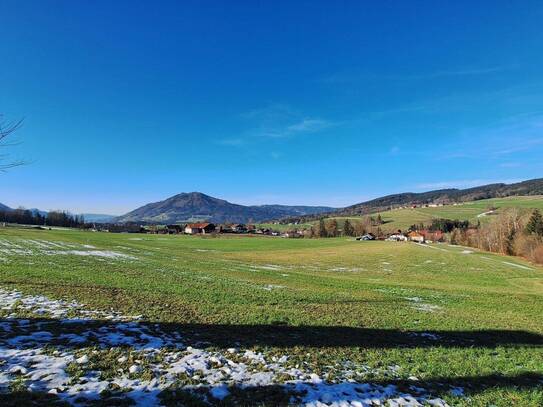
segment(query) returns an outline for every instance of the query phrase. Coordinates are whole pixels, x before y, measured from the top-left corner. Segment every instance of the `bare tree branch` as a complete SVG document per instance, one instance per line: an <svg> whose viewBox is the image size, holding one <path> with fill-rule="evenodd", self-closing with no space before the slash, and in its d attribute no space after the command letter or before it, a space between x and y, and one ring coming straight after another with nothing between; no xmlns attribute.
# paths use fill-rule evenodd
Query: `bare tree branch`
<svg viewBox="0 0 543 407"><path fill-rule="evenodd" d="M0 114L0 147L4 148L18 144L13 142L9 143L5 140L23 125L24 118L17 121L10 122L6 122L1 120L3 116ZM23 165L26 163L21 160L17 160L5 163L1 163L7 160L9 156L6 154L2 154L0 157L0 172L4 172L11 168Z"/></svg>

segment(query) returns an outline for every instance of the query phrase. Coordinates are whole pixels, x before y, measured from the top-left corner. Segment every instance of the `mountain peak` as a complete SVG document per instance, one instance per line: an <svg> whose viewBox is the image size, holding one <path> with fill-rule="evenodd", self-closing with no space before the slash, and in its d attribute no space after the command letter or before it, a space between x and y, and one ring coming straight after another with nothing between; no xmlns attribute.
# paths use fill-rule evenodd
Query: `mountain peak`
<svg viewBox="0 0 543 407"><path fill-rule="evenodd" d="M195 191L180 193L162 201L148 204L126 214L116 219L117 222L177 223L198 220L204 220L219 223L238 223L259 222L267 220L325 212L334 209L327 207L292 206L277 205L263 206L247 206L231 203L227 201L207 195L201 192Z"/></svg>

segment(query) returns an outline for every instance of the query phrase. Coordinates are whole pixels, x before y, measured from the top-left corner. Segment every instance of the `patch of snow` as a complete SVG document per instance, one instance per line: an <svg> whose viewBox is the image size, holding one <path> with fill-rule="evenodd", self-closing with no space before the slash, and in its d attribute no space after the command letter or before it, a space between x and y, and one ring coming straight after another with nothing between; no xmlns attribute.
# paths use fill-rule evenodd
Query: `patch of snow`
<svg viewBox="0 0 543 407"><path fill-rule="evenodd" d="M281 289L286 287L282 285L269 284L265 286L264 285L263 289L269 291L273 290L274 289Z"/></svg>
<svg viewBox="0 0 543 407"><path fill-rule="evenodd" d="M91 250L87 251L79 250L70 250L66 251L54 251L46 252L46 254L51 255L63 255L88 256L105 258L116 259L128 259L133 260L137 259L133 256L117 252L104 250Z"/></svg>
<svg viewBox="0 0 543 407"><path fill-rule="evenodd" d="M431 304L422 303L413 306L414 309L425 312L434 312L438 311L442 309L442 307L437 305Z"/></svg>
<svg viewBox="0 0 543 407"><path fill-rule="evenodd" d="M527 270L533 270L532 268L519 264L506 261L502 261L502 263L508 265L516 267Z"/></svg>
<svg viewBox="0 0 543 407"><path fill-rule="evenodd" d="M146 324L114 312L109 313L88 309L76 302L58 301L42 296L32 296L0 289L0 308L9 313L0 326L0 353L4 363L0 365L0 389L8 389L11 382L23 375L28 391L56 394L61 400L73 405L79 405L81 396L91 400L99 400L103 391L110 389L112 385L125 390L122 396L133 401L136 406L159 405L158 395L171 386L178 385L178 374L186 374L200 384L186 385L182 389L189 391L199 389L195 396L207 389L211 398L222 400L229 396L231 386L247 389L260 386L280 385L285 391L299 392L292 404L311 406L364 406L373 403L379 405L407 405L418 406L427 404L446 406L445 400L432 397L427 390L420 388L408 393L393 385L365 383L355 379L362 372L377 372L366 366L347 362L333 367L319 375L302 367L289 365L289 355L266 354L249 349L229 348L224 351L206 350L184 345L180 332L163 332L158 324ZM114 377L101 378L101 372L85 370L97 353L96 347L106 353L113 349L120 354L117 359L119 366ZM68 373L71 363L77 363L85 373L78 381ZM20 309L40 316L39 320L16 318ZM387 373L399 379L400 366L388 366ZM148 370L153 373L151 379L144 379L137 374ZM325 377L333 371L336 382L328 382ZM451 394L461 394L462 389L451 387ZM128 369L121 366L129 360L134 360ZM145 360L151 361L160 354L158 362L141 363ZM66 345L67 341L76 341L78 346ZM85 343L88 342L87 353L82 353ZM44 320L42 316L47 315L52 319ZM100 317L100 322L90 317ZM292 378L283 382L285 376ZM68 313L75 316L67 319Z"/></svg>

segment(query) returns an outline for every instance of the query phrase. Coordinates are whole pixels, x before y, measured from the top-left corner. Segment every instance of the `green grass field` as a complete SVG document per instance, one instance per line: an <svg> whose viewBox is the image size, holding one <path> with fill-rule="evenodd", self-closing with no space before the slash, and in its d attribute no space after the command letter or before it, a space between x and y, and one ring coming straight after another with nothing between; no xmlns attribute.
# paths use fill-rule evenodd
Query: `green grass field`
<svg viewBox="0 0 543 407"><path fill-rule="evenodd" d="M422 223L427 224L431 223L432 219L439 218L466 220L476 224L478 220L482 222L486 222L490 220L503 209L510 208L518 208L523 211L527 211L531 209L537 208L543 211L543 196L524 196L520 197L514 197L487 199L456 205L448 205L440 207L430 208L398 209L380 212L382 219L386 222L381 228L386 231L390 231L399 229L404 230L415 224ZM361 217L337 217L338 223L340 227L345 219L352 221L358 221ZM493 214L486 216L477 216L487 211L489 207L498 208Z"/></svg>
<svg viewBox="0 0 543 407"><path fill-rule="evenodd" d="M144 320L181 330L187 341L211 349L225 349L236 346L269 354L285 354L298 365L317 373L326 371L331 382L339 365L365 366L361 381L410 388L414 383L453 405L543 406L543 269L519 259L444 245L421 246L409 243L377 242L358 242L351 239L289 239L241 236L202 237L114 234L71 231L28 230L0 228L0 287L6 290L17 290L30 295L46 295L54 299L76 300L98 310L115 310L128 315L142 315ZM461 211L473 216L484 211L488 201L461 206L420 210L424 215L456 218ZM231 394L223 403L252 403L276 400L269 405L282 403L266 393ZM453 396L449 390L454 387L463 388L464 397ZM492 201L495 206L506 207L512 200ZM396 220L401 225L414 221ZM98 255L83 255L91 250Z"/></svg>

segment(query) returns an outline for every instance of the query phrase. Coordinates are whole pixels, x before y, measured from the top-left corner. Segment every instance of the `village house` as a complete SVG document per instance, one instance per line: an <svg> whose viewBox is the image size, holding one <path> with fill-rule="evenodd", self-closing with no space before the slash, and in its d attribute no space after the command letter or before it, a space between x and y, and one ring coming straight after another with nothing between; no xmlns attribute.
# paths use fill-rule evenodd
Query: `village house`
<svg viewBox="0 0 543 407"><path fill-rule="evenodd" d="M193 223L191 224L187 224L185 228L185 234L204 234L211 233L215 231L215 225L211 223Z"/></svg>
<svg viewBox="0 0 543 407"><path fill-rule="evenodd" d="M423 234L422 234L417 231L410 231L407 236L410 242L411 241L419 243L423 243L425 242L425 238Z"/></svg>
<svg viewBox="0 0 543 407"><path fill-rule="evenodd" d="M408 239L407 236L404 235L401 230L396 231L398 232L392 234L388 236L386 240L389 241L394 241L398 242L401 241L405 242L409 240Z"/></svg>
<svg viewBox="0 0 543 407"><path fill-rule="evenodd" d="M230 226L233 233L243 233L247 232L247 227L243 224L234 224Z"/></svg>
<svg viewBox="0 0 543 407"><path fill-rule="evenodd" d="M303 234L296 230L292 230L294 231L287 231L282 234L283 237L288 238L302 238L303 236Z"/></svg>
<svg viewBox="0 0 543 407"><path fill-rule="evenodd" d="M432 243L433 242L441 242L443 241L445 236L443 232L438 230L436 231L424 230L420 230L419 233L424 236L426 242Z"/></svg>

